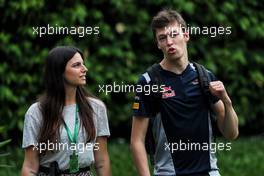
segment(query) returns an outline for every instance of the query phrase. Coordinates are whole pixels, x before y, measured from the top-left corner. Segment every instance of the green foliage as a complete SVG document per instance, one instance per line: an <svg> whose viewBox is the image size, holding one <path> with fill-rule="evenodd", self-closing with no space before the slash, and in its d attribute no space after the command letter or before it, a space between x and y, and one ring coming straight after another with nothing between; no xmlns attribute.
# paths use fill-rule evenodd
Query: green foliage
<svg viewBox="0 0 264 176"><path fill-rule="evenodd" d="M4 157L6 157L10 155L10 153L7 153L2 150L3 148L4 147L12 141L13 140L10 139L0 142L0 160ZM6 168L13 167L5 163L3 164L4 163L0 163L0 169L2 168ZM2 126L0 126L0 134L6 129Z"/></svg>
<svg viewBox="0 0 264 176"><path fill-rule="evenodd" d="M11 142L11 139L10 139L8 140L7 140L0 142L0 148L6 145Z"/></svg>
<svg viewBox="0 0 264 176"><path fill-rule="evenodd" d="M3 153L3 151L1 149L5 146L11 142L11 139L10 139L0 142L0 161L1 159L1 158L6 157L10 155L10 153ZM9 165L5 163L6 164L0 163L0 169L2 168L6 168L13 167Z"/></svg>
<svg viewBox="0 0 264 176"><path fill-rule="evenodd" d="M42 74L44 59L50 49L58 45L74 45L83 50L87 61L89 78L87 88L105 102L108 108L111 127L115 129L122 122L130 123L132 114L130 106L133 101L133 93L112 93L107 95L99 91L99 84L113 84L114 81L126 84L135 84L139 75L143 73L149 65L162 59L162 53L156 48L149 25L154 14L163 7L172 7L179 11L190 25L205 26L231 26L231 35L220 35L213 37L202 35L192 35L189 44L189 57L205 65L211 70L224 82L239 116L241 126L246 128L248 123L256 131L264 128L264 111L262 97L264 97L264 80L263 69L264 65L263 52L264 24L263 5L256 1L245 1L241 2L235 1L182 1L184 0L170 2L158 1L133 1L129 0L99 1L65 1L61 0L56 3L50 1L36 0L31 1L27 0L13 1L1 0L0 5L1 13L0 50L1 54L0 73L1 77L0 94L1 109L0 114L0 123L8 129L2 133L3 138L8 138L8 132L14 130L22 130L24 115L27 109L43 91L42 80ZM33 33L33 27L49 25L57 26L99 26L100 30L99 35L86 35L82 37L75 35L44 35L40 37Z"/></svg>
<svg viewBox="0 0 264 176"><path fill-rule="evenodd" d="M237 141L232 142L232 149L229 151L224 151L218 152L218 165L221 171L222 176L223 175L237 175L242 176L255 175L257 176L264 172L264 164L263 166L264 158L264 153L262 149L264 146L264 142L263 137L252 137L250 138L242 138L235 140Z"/></svg>
<svg viewBox="0 0 264 176"><path fill-rule="evenodd" d="M129 147L127 143L111 143L109 147L110 159L112 170L112 175L121 175L132 176L137 175L136 172L136 170L132 159L132 155L129 149Z"/></svg>

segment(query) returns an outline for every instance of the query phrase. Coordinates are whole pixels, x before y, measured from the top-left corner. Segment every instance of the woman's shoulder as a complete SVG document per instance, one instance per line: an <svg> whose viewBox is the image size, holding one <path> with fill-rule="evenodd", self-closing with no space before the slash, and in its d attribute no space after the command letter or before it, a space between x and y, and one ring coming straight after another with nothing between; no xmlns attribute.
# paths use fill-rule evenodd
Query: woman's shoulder
<svg viewBox="0 0 264 176"><path fill-rule="evenodd" d="M42 118L40 117L42 117L40 109L40 103L38 102L36 102L32 104L28 109L25 115L25 120L28 121L33 121L35 124L35 122L39 123L40 122Z"/></svg>
<svg viewBox="0 0 264 176"><path fill-rule="evenodd" d="M104 102L99 99L91 97L88 97L88 101L90 102L92 107L95 108L106 108L105 104L103 103Z"/></svg>
<svg viewBox="0 0 264 176"><path fill-rule="evenodd" d="M27 114L32 115L36 115L40 114L40 103L38 102L36 102L32 104L31 105L28 109L26 113Z"/></svg>

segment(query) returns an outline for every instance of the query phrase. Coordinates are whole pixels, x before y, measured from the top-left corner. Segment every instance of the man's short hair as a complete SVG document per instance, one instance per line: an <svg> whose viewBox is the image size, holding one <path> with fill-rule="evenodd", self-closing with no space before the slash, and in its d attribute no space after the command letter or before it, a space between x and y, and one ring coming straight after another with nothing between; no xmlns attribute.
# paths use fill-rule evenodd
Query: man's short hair
<svg viewBox="0 0 264 176"><path fill-rule="evenodd" d="M170 9L166 8L158 12L156 16L153 17L151 24L151 26L154 38L156 39L156 29L161 28L166 26L170 23L176 21L181 27L184 32L186 28L187 30L187 26L185 21L181 15L177 11Z"/></svg>

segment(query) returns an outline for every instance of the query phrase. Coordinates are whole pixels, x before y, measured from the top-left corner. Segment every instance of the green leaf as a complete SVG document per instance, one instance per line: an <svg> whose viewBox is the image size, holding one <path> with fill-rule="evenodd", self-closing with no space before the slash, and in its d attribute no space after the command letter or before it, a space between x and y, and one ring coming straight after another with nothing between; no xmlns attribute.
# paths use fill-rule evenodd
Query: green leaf
<svg viewBox="0 0 264 176"><path fill-rule="evenodd" d="M12 141L13 140L10 139L0 142L0 148L6 145Z"/></svg>

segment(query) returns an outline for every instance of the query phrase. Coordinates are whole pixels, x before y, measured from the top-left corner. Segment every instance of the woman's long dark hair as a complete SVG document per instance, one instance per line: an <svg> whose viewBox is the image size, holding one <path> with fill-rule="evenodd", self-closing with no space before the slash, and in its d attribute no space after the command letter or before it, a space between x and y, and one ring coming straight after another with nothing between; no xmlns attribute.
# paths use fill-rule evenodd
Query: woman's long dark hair
<svg viewBox="0 0 264 176"><path fill-rule="evenodd" d="M63 123L63 118L62 114L65 103L65 95L64 80L63 75L67 62L78 52L84 59L82 52L78 48L67 46L62 46L54 48L50 51L46 59L44 74L44 79L45 91L43 95L39 98L41 112L43 117L42 125L40 130L39 139L39 143L45 143L50 142L57 143L60 139L60 128ZM85 130L87 134L86 142L92 141L95 137L95 127L93 119L93 111L92 107L89 102L88 97L94 97L81 86L78 86L76 94L76 102L79 107L79 113L80 117L81 125Z"/></svg>

